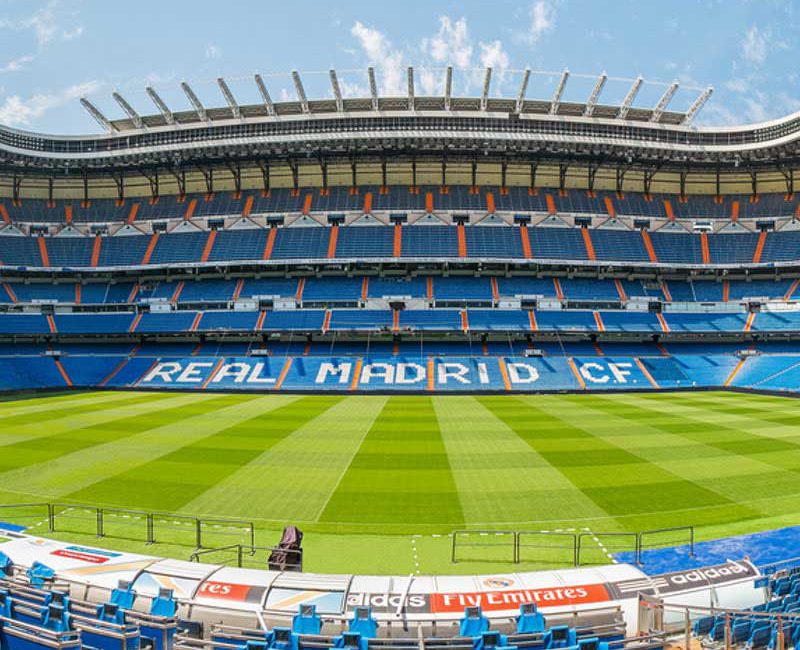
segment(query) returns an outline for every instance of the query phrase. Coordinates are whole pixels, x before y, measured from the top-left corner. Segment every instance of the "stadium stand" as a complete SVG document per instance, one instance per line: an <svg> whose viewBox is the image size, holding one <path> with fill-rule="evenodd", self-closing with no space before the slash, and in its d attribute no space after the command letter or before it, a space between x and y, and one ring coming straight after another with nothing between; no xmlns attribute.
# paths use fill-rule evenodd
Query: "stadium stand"
<svg viewBox="0 0 800 650"><path fill-rule="evenodd" d="M337 226L335 250L331 249L331 228L316 223L312 226L300 226L203 231L199 226L188 232L148 235L138 231L114 236L101 236L97 258L93 253L96 238L78 234L68 237L48 236L6 235L0 230L1 260L5 266L61 268L107 268L117 266L139 266L162 267L172 264L210 264L245 262L261 265L289 260L402 259L439 259L567 260L589 264L596 261L646 265L659 264L738 267L744 265L798 261L797 231L768 233L758 258L754 263L759 235L752 232L700 235L687 232L657 231L647 234L654 254L653 260L639 231L540 226L523 229L529 255L518 228L505 224L492 227L464 225L464 250L460 250L459 227L451 225L419 225L403 226L395 255L394 227ZM211 248L206 250L210 232L215 233Z"/></svg>
<svg viewBox="0 0 800 650"><path fill-rule="evenodd" d="M517 103L487 95L481 102L461 99L452 111L436 98L367 101L346 112L342 100L262 107L233 121L227 108L209 110L206 123L179 114L180 129L148 115L146 131L118 121L103 138L49 138L0 130L0 147L13 170L0 210L0 391L108 389L325 393L384 392L420 393L728 389L800 393L800 202L781 140L794 138L796 118L742 130L691 129L686 114L632 108L624 122L600 105L590 120L584 106L548 103L544 114L522 95ZM619 562L590 531L609 566L555 573L460 577L305 576L137 556L22 536L0 543L0 644L3 650L139 650L316 650L341 647L350 650L656 650L680 646L656 627L692 625L695 638L707 646L782 649L800 641L796 619L800 574L786 572L754 585L760 569L739 555L720 569L673 551L669 574ZM651 616L662 603L645 601L651 593L715 605L701 616ZM63 572L40 563L16 569L1 549L19 542L20 556L51 559ZM347 129L354 146L331 145ZM59 187L38 170L27 177L29 163L44 167ZM744 146L735 160L728 151L734 138ZM115 584L117 574L130 574L132 584ZM675 159L670 152L689 148L691 155ZM273 142L256 156L254 143ZM565 160L552 162L553 143ZM564 463L582 470L580 456Z"/></svg>
<svg viewBox="0 0 800 650"><path fill-rule="evenodd" d="M66 175L61 184L16 175L0 205L0 358L11 365L31 360L18 386L147 386L147 373L160 363L187 364L194 358L224 368L229 359L273 359L275 391L316 386L316 372L345 359L356 382L325 387L358 390L366 359L385 366L384 379L403 371L403 359L422 368L433 383L410 381L402 389L448 390L460 383L472 390L581 390L593 388L592 376L612 377L601 388L747 387L749 379L772 390L795 385L792 364L800 334L800 200L774 131L738 130L739 160L712 150L731 130L702 132L687 128L684 114L632 111L624 122L610 114L601 134L595 121L570 113L569 134L582 157L556 165L508 150L505 136L487 138L481 129L519 129L514 138L524 143L546 143L553 133L536 128L567 128L560 113L518 121L534 104L522 101L514 113L491 97L492 111L475 112L473 102L458 105L463 116L430 104L446 147L428 156L416 128L429 135L434 127L422 113L395 123L389 105L361 117L403 137L413 155L408 159L364 160L323 143L319 160L302 148L340 118L339 111L321 116L322 105L291 105L270 127L286 151L278 161L255 159L241 138L260 137L267 124L259 116L244 135L244 125L230 125L226 141L240 156L163 171L142 155L144 140L114 140L114 146L130 148L125 168L99 156L94 138L48 139L35 134L7 154L24 166L41 158ZM668 158L654 168L636 157L659 138L689 148L703 165ZM72 178L73 162L62 155L68 141L73 157L92 159L99 174ZM163 124L167 151L182 151L189 131ZM761 166L743 181L741 162L762 147ZM596 158L596 139L612 134L615 157ZM467 133L453 119L483 120L507 112L504 124L477 121ZM291 138L284 132L290 115L304 114ZM213 158L221 155L207 133L198 133ZM350 126L358 138L369 138L370 129ZM217 112L204 127L216 128ZM118 127L137 130L125 119Z"/></svg>
<svg viewBox="0 0 800 650"><path fill-rule="evenodd" d="M481 186L476 193L463 186L450 186L446 195L440 192L439 187L419 186L419 192L410 193L407 186L391 185L382 193L380 187L367 185L359 188L360 194L350 194L345 187L330 187L328 196L313 192L313 211L323 213L359 211L363 208L364 197L368 192L372 197L372 209L377 212L390 210L424 212L427 194L433 195L435 212L470 211L486 211L487 195L491 194L497 212L528 213L549 213L548 196L556 213L601 216L607 217L609 202L615 214L626 217L665 218L667 201L676 220L703 218L729 221L733 203L739 204L738 221L784 217L791 217L796 214L799 202L796 196L787 201L785 193L771 192L760 193L757 202L751 202L748 195L727 194L724 202L714 202L714 195L700 194L648 194L628 190L622 199L613 192L598 192L592 197L584 189L544 190L532 194L524 187L510 186L504 191L498 186ZM131 212L131 203L137 204L136 219L144 222L183 218L189 205L194 204L193 219L243 214L245 204L252 198L250 214L271 214L302 213L309 192L294 193L289 188L271 188L268 198L257 192L245 192L237 199L232 192L215 192L209 201L204 194L188 193L181 202L172 197L152 203L145 199L133 199L123 204L107 199L94 199L88 208L76 207L73 201L60 199L53 200L53 207L47 207L46 201L31 199L15 204L10 201L4 206L13 224L35 223L62 224L66 206L72 206L72 224L127 222Z"/></svg>

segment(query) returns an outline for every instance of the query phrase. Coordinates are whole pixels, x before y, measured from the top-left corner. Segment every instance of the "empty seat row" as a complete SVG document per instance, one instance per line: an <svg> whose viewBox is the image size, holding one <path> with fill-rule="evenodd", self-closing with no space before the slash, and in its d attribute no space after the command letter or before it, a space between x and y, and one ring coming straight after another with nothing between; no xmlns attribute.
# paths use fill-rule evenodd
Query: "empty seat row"
<svg viewBox="0 0 800 650"><path fill-rule="evenodd" d="M625 310L599 310L441 309L408 309L396 311L385 309L271 309L262 311L248 310L179 310L175 311L76 313L45 316L40 314L0 313L0 335L30 336L84 334L149 334L191 332L260 331L283 332L374 331L389 329L396 331L484 331L588 333L617 332L639 333L784 332L800 330L800 312L763 312L755 314L724 312L666 312L662 314Z"/></svg>
<svg viewBox="0 0 800 650"><path fill-rule="evenodd" d="M207 232L200 229L151 235L43 237L9 235L0 237L0 263L6 266L73 268L238 262L329 259L348 260L399 258L412 260L431 259L470 259L598 261L645 264L695 265L712 264L733 266L743 264L799 260L800 232L769 232L762 241L756 233L699 235L686 232L658 231L649 234L650 249L639 231L568 228L561 226L548 227L474 226L440 225L405 225L398 230L393 226L281 227L273 230L254 228Z"/></svg>
<svg viewBox="0 0 800 650"><path fill-rule="evenodd" d="M406 277L342 276L188 280L94 283L5 282L0 285L0 303L56 303L90 305L148 302L201 303L226 303L239 299L293 299L304 304L357 303L364 299L426 299L442 303L486 303L506 298L534 299L547 298L579 302L613 303L637 299L678 302L728 302L749 299L785 300L800 299L793 280L669 281L620 280L588 278L563 278L519 276L503 277L451 275Z"/></svg>
<svg viewBox="0 0 800 650"><path fill-rule="evenodd" d="M394 185L382 190L376 186L362 186L354 193L347 187L330 187L324 193L318 188L301 189L295 192L288 188L274 188L269 191L219 192L211 194L189 194L185 196L163 196L156 199L134 198L119 202L113 199L93 199L87 202L60 199L50 203L43 199L25 199L17 203L7 200L2 202L12 222L64 223L68 218L77 223L126 222L132 215L138 220L176 219L187 216L202 217L309 212L358 211L367 208L367 195L373 211L427 211L429 206L435 210L452 211L489 212L492 205L499 211L606 215L611 214L657 218L669 217L730 219L734 214L743 219L794 215L800 203L797 196L776 193L760 194L757 201L751 201L750 194L725 195L719 200L710 195L689 195L683 198L675 194L646 195L639 192L616 193L609 191L588 192L580 189L563 190L543 188L531 191L526 187L482 187L475 191L466 186L450 186L445 193L439 186L408 187Z"/></svg>

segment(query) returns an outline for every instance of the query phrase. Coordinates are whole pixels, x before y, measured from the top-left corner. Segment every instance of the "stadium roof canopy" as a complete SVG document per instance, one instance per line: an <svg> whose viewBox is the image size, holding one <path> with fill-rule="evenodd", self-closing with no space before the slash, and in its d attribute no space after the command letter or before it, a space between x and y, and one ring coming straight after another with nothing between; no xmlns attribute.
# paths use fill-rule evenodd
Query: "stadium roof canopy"
<svg viewBox="0 0 800 650"><path fill-rule="evenodd" d="M769 122L738 127L696 128L691 123L712 93L712 88L701 89L686 113L668 110L678 86L677 81L665 86L662 97L652 109L632 106L644 79L634 79L624 100L618 106L601 103L601 94L608 77L600 74L587 101L578 103L563 100L570 73L562 72L553 97L533 100L526 96L531 70L520 71L519 91L512 97L491 96L492 68L485 69L479 97L452 96L452 67L446 70L440 96L417 96L413 67L407 69L407 95L390 97L378 95L374 69L368 69L369 93L366 97L344 98L335 70L330 70L331 98L309 99L299 73L291 73L297 99L274 103L262 76L253 79L262 99L260 104L240 105L224 79L217 80L224 105L205 107L188 83L180 84L193 110L173 112L153 88L145 89L158 112L141 116L117 91L112 95L126 117L110 120L87 99L80 100L107 132L101 135L53 136L0 127L0 176L38 176L86 178L167 173L281 163L368 161L436 159L449 162L513 162L580 165L597 168L636 169L651 174L665 170L682 172L777 171L785 175L800 162L800 113Z"/></svg>

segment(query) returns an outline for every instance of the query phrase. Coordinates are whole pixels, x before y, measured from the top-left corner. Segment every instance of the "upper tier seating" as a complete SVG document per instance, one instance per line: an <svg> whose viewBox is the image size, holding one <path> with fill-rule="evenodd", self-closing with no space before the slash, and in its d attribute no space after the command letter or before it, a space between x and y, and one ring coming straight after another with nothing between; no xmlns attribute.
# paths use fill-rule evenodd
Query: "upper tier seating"
<svg viewBox="0 0 800 650"><path fill-rule="evenodd" d="M182 218L189 213L195 217L235 216L244 214L247 205L250 214L268 214L301 213L310 201L310 212L357 212L364 208L366 194L370 194L373 211L425 211L428 200L432 202L434 211L458 211L487 212L490 192L497 211L548 213L551 205L557 213L608 216L610 209L616 215L664 218L671 213L678 219L705 218L730 219L735 212L740 220L794 216L800 201L797 195L790 196L790 201L781 193L760 194L757 202L750 202L750 195L723 195L720 202L710 195L689 195L683 199L676 194L654 194L647 196L639 192L628 192L618 196L615 192L599 191L590 196L587 190L540 188L531 193L527 187L509 187L502 193L498 187L481 187L476 194L463 186L450 186L445 194L437 186L421 186L418 193L410 193L408 186L391 186L385 194L377 186L362 186L356 194L349 193L349 187L330 187L326 194L315 188L302 189L294 195L289 188L274 188L268 193L250 190L237 196L230 192L217 192L211 195L189 193L186 197L163 196L154 201L146 198L129 198L120 204L113 199L93 199L85 206L79 201L58 199L51 208L45 200L23 198L17 205L8 199L1 200L12 222L21 223L35 222L53 224L65 223L68 206L73 223L102 223L127 221L136 205L136 219L144 221Z"/></svg>
<svg viewBox="0 0 800 650"><path fill-rule="evenodd" d="M201 263L390 258L397 256L404 260L481 258L530 260L638 263L645 265L653 263L640 231L572 228L561 226L514 227L506 225L491 226L415 225L400 227L400 238L395 238L396 226L337 226L335 238L332 227L311 225L305 226L278 227L273 231L261 227L210 232L205 231L103 236L36 237L0 234L0 262L6 266L89 268L116 266L158 266ZM661 264L701 265L712 264L735 266L753 264L760 236L754 233L700 235L683 232L658 230L649 234L655 260ZM767 234L758 262L800 261L800 232L788 231Z"/></svg>
<svg viewBox="0 0 800 650"><path fill-rule="evenodd" d="M383 226L376 226L372 227L347 227L339 228L336 251L336 258L345 258L392 257L394 248L394 228Z"/></svg>
<svg viewBox="0 0 800 650"><path fill-rule="evenodd" d="M703 263L702 246L700 235L684 233L657 232L650 233L650 239L659 262L673 264L692 264L699 265Z"/></svg>
<svg viewBox="0 0 800 650"><path fill-rule="evenodd" d="M648 253L643 239L639 232L633 233L627 231L605 230L593 230L590 234L597 260L606 261L639 261L648 259Z"/></svg>
<svg viewBox="0 0 800 650"><path fill-rule="evenodd" d="M263 258L269 232L264 229L248 229L242 230L218 231L212 248L210 252L208 260L212 262L235 260L257 260Z"/></svg>

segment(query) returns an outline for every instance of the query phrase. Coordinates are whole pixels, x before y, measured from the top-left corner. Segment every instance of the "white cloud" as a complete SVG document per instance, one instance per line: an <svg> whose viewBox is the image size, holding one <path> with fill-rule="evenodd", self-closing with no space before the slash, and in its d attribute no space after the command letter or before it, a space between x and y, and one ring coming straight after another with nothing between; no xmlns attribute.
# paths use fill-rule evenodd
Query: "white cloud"
<svg viewBox="0 0 800 650"><path fill-rule="evenodd" d="M70 40L78 38L83 34L83 26L78 26L71 29L66 29L61 26L56 11L61 4L61 0L49 0L51 1L28 16L14 19L6 18L0 18L0 29L10 29L16 31L32 30L36 37L36 41L41 49L57 39Z"/></svg>
<svg viewBox="0 0 800 650"><path fill-rule="evenodd" d="M369 96L369 90L368 85L357 82L348 80L342 77L338 77L341 93L344 98L354 98Z"/></svg>
<svg viewBox="0 0 800 650"><path fill-rule="evenodd" d="M219 59L222 55L222 50L218 46L213 44L209 44L206 48L205 53L205 57L208 59Z"/></svg>
<svg viewBox="0 0 800 650"><path fill-rule="evenodd" d="M433 37L422 40L422 49L437 63L451 63L459 68L468 68L471 64L473 48L470 41L466 19L462 17L454 22L448 16L440 16L439 21L439 30Z"/></svg>
<svg viewBox="0 0 800 650"><path fill-rule="evenodd" d="M768 103L766 94L757 90L751 95L747 95L741 98L744 106L744 113L747 121L752 123L765 121L769 119L770 115L767 109Z"/></svg>
<svg viewBox="0 0 800 650"><path fill-rule="evenodd" d="M742 45L742 55L745 60L755 65L760 65L764 63L767 55L767 46L770 36L769 32L764 32L760 30L754 24L746 33Z"/></svg>
<svg viewBox="0 0 800 650"><path fill-rule="evenodd" d="M51 1L44 7L35 13L30 18L23 22L23 26L34 29L39 45L42 46L49 44L58 32L55 14L56 1Z"/></svg>
<svg viewBox="0 0 800 650"><path fill-rule="evenodd" d="M737 87L737 79L725 85L726 89L731 90L732 94L723 101L710 104L704 108L697 125L719 126L738 126L766 121L800 111L800 100L786 91L774 92L766 92L753 88L752 80L742 80L745 87L740 92Z"/></svg>
<svg viewBox="0 0 800 650"><path fill-rule="evenodd" d="M76 39L82 36L84 32L84 26L79 26L71 30L62 32L62 38L67 41Z"/></svg>
<svg viewBox="0 0 800 650"><path fill-rule="evenodd" d="M509 67L510 61L508 54L504 50L501 41L497 40L488 43L479 43L481 51L480 60L482 67L489 67L502 70Z"/></svg>
<svg viewBox="0 0 800 650"><path fill-rule="evenodd" d="M750 86L749 81L743 78L737 78L726 81L724 85L726 89L736 93L743 93L747 92Z"/></svg>
<svg viewBox="0 0 800 650"><path fill-rule="evenodd" d="M735 126L743 124L743 120L739 115L729 108L719 103L707 105L699 115L698 119L693 123L698 126Z"/></svg>
<svg viewBox="0 0 800 650"><path fill-rule="evenodd" d="M351 29L351 33L357 40L369 64L379 69L380 86L379 90L381 94L397 96L404 94L403 81L403 56L401 51L393 49L391 43L383 33L376 29L368 27L358 20Z"/></svg>
<svg viewBox="0 0 800 650"><path fill-rule="evenodd" d="M532 6L530 12L530 18L531 20L527 36L527 39L532 46L538 43L542 36L554 28L555 20L556 11L555 4L552 0L536 0Z"/></svg>
<svg viewBox="0 0 800 650"><path fill-rule="evenodd" d="M34 57L30 55L25 55L12 60L4 65L0 66L0 73L16 72L24 69L26 65L34 60Z"/></svg>
<svg viewBox="0 0 800 650"><path fill-rule="evenodd" d="M23 100L19 95L8 96L0 106L0 123L12 126L28 126L41 117L47 112L86 95L96 92L102 85L97 81L90 81L68 87L58 93L52 94L39 94Z"/></svg>
<svg viewBox="0 0 800 650"><path fill-rule="evenodd" d="M416 71L417 73L417 82L425 95L441 95L444 91L444 85L443 76L440 74L428 69L421 69Z"/></svg>
<svg viewBox="0 0 800 650"><path fill-rule="evenodd" d="M467 19L463 17L456 19L446 16L439 16L437 30L431 35L422 39L417 45L400 50L394 47L385 33L356 21L350 32L360 46L358 51L378 72L379 92L384 95L403 96L406 92L406 80L405 61L412 61L415 66L415 84L423 95L440 95L444 88L444 67L452 65L459 73L454 79L454 93L468 93L481 83L483 71L477 68L493 67L498 73L493 82L495 89L504 81L503 71L510 66L510 59L500 40L481 42L471 36Z"/></svg>
<svg viewBox="0 0 800 650"><path fill-rule="evenodd" d="M8 29L16 31L30 30L34 32L39 47L43 48L58 38L65 40L73 40L81 36L84 31L83 26L78 26L71 29L65 29L60 25L56 10L61 6L61 0L50 0L47 4L37 10L32 14L26 17L15 19L0 18L0 29Z"/></svg>

